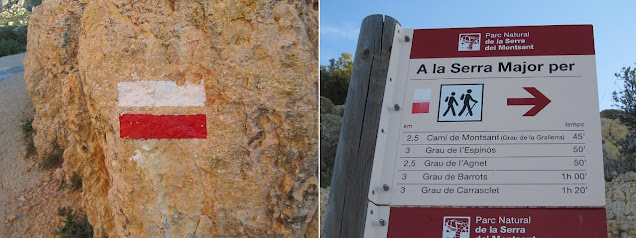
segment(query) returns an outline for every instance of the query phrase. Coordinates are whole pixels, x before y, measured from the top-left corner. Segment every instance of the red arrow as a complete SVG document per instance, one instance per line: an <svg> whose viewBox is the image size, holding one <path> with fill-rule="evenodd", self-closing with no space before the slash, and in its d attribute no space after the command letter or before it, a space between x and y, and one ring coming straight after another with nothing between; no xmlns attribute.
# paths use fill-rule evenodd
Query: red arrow
<svg viewBox="0 0 636 238"><path fill-rule="evenodd" d="M538 113L544 108L551 102L547 97L534 87L523 87L525 90L534 96L533 98L507 98L507 106L516 105L533 105L535 106L528 111L522 116L534 116Z"/></svg>

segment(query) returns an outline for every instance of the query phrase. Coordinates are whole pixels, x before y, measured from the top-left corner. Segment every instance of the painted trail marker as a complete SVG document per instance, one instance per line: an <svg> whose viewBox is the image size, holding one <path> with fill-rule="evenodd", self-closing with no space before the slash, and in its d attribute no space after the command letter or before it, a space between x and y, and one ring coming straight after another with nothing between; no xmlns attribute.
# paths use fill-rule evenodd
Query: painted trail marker
<svg viewBox="0 0 636 238"><path fill-rule="evenodd" d="M118 83L118 104L120 107L141 108L146 108L167 107L171 108L194 107L203 107L206 100L206 96L203 81L199 84L187 82L180 86L172 81L132 81ZM205 114L183 115L164 115L142 114L125 113L119 115L120 129L120 138L131 139L207 139L206 118Z"/></svg>
<svg viewBox="0 0 636 238"><path fill-rule="evenodd" d="M535 26L438 29L402 29L396 25L378 131L368 196L369 203L366 216L365 237L447 237L459 238L528 237L606 237L604 185L593 32L592 25ZM478 206L490 208L469 208Z"/></svg>
<svg viewBox="0 0 636 238"><path fill-rule="evenodd" d="M150 107L173 106L204 106L206 98L204 86L202 81L198 84L186 82L181 86L177 85L175 81L133 81L129 82L120 82L118 85L118 105L130 107Z"/></svg>
<svg viewBox="0 0 636 238"><path fill-rule="evenodd" d="M124 114L119 116L120 124L120 137L132 139L203 139L207 138L206 121L206 117L204 114L186 115L160 115L138 114Z"/></svg>

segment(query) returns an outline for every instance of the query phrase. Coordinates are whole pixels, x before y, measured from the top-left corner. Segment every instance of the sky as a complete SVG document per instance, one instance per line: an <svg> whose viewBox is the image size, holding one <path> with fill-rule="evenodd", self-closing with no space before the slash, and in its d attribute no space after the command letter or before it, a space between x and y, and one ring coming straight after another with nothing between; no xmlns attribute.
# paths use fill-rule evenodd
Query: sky
<svg viewBox="0 0 636 238"><path fill-rule="evenodd" d="M612 92L621 89L621 83L616 81L615 73L620 72L622 67L635 66L636 60L636 1L588 1L584 0L570 1L541 0L537 1L441 1L418 0L410 1L384 1L376 0L352 1L322 0L320 8L320 65L327 65L329 59L338 58L342 52L354 53L361 23L366 16L376 14L388 15L396 19L403 28L423 29L428 28L453 28L503 26L547 25L593 24L594 30L599 100L600 110L617 108L612 100Z"/></svg>

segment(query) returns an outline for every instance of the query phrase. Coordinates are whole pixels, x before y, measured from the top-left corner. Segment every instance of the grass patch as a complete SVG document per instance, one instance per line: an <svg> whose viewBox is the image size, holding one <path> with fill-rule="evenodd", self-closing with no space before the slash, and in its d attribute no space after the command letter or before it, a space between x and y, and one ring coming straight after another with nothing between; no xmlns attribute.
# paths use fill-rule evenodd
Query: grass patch
<svg viewBox="0 0 636 238"><path fill-rule="evenodd" d="M70 189L74 191L82 188L82 178L75 173L74 172L70 179Z"/></svg>
<svg viewBox="0 0 636 238"><path fill-rule="evenodd" d="M54 234L63 238L93 238L93 229L86 216L84 215L77 216L77 214L71 209L64 207L58 209L58 215L64 217L62 221L63 225L56 230Z"/></svg>
<svg viewBox="0 0 636 238"><path fill-rule="evenodd" d="M47 155L44 160L39 163L39 167L42 168L46 169L59 167L62 165L63 159L62 154L63 156L63 151L58 144L54 141L52 145L53 146L53 150L51 154Z"/></svg>
<svg viewBox="0 0 636 238"><path fill-rule="evenodd" d="M32 133L33 131L33 129L32 124L34 119L32 118L24 118L20 121L22 121L22 125L21 123L20 128L22 129L23 133Z"/></svg>
<svg viewBox="0 0 636 238"><path fill-rule="evenodd" d="M25 146L25 160L36 154L36 149L34 145L33 136L36 133L32 126L34 118L23 118L20 127L22 131L23 135L23 142ZM51 153L45 157L46 158L38 163L39 167L46 169L60 167L63 161L63 151L55 140L52 144L53 149ZM81 188L81 178L78 177L79 181L79 185Z"/></svg>
<svg viewBox="0 0 636 238"><path fill-rule="evenodd" d="M36 153L36 149L35 148L33 139L34 131L32 125L34 119L32 118L24 118L23 120L22 118L22 123L20 126L21 129L23 134L23 142L25 146L25 159L30 157Z"/></svg>

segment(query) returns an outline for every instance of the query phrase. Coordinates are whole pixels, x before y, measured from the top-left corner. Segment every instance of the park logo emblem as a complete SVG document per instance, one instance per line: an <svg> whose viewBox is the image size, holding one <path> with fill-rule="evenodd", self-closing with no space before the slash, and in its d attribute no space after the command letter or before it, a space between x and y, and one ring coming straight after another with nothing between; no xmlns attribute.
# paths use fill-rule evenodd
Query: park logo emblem
<svg viewBox="0 0 636 238"><path fill-rule="evenodd" d="M462 33L464 34L459 34L458 51L480 51L481 33Z"/></svg>
<svg viewBox="0 0 636 238"><path fill-rule="evenodd" d="M470 238L470 217L449 216L445 216L443 223L443 234L442 238Z"/></svg>
<svg viewBox="0 0 636 238"><path fill-rule="evenodd" d="M413 95L412 114L425 113L429 113L430 106L431 90L430 88L421 89L415 88L414 91Z"/></svg>

